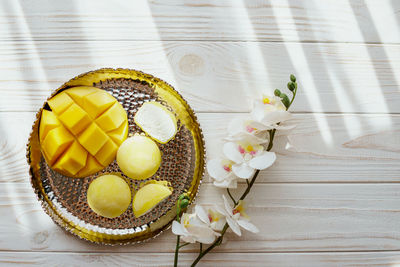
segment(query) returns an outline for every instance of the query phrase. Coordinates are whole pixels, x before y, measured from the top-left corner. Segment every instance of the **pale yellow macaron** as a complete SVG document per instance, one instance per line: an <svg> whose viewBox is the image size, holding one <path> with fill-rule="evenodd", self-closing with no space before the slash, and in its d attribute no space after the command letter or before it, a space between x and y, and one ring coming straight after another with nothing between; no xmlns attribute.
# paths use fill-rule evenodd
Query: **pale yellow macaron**
<svg viewBox="0 0 400 267"><path fill-rule="evenodd" d="M87 200L90 208L96 213L101 216L109 218L114 218L119 216L124 213L129 206L131 202L131 191L129 186L125 180L119 176L110 174L100 176L91 182L88 189L87 194Z"/></svg>
<svg viewBox="0 0 400 267"><path fill-rule="evenodd" d="M139 134L135 134L135 135L125 140L119 148L117 154L117 162L122 172L130 178L140 180L148 178L155 174L160 166L161 162L161 153L156 143L150 138Z"/></svg>

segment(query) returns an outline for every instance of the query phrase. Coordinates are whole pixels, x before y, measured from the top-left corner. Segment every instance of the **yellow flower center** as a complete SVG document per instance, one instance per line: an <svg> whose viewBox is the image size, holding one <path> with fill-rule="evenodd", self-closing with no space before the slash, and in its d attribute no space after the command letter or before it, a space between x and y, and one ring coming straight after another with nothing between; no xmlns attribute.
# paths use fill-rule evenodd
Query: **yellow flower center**
<svg viewBox="0 0 400 267"><path fill-rule="evenodd" d="M218 213L211 210L208 210L208 217L211 224L211 222L215 222L219 221L220 217Z"/></svg>
<svg viewBox="0 0 400 267"><path fill-rule="evenodd" d="M189 216L185 217L183 224L184 224L184 227L188 227L190 223L189 221L189 217L187 217Z"/></svg>

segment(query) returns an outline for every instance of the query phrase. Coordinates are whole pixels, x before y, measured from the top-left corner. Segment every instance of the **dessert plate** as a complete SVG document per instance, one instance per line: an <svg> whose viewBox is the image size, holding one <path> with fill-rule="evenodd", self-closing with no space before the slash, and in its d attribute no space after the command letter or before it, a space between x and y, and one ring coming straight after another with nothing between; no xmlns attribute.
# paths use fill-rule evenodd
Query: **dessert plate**
<svg viewBox="0 0 400 267"><path fill-rule="evenodd" d="M39 123L42 110L48 108L45 103L37 114L27 145L27 157L32 186L45 212L60 226L69 232L83 239L97 243L106 244L123 244L140 242L156 236L169 227L176 214L176 202L181 193L186 193L192 202L196 196L204 171L204 160L205 154L204 141L201 129L194 112L178 92L170 85L160 79L136 70L104 68L79 75L64 84L52 93L52 96L68 88L76 86L93 86L107 91L111 94L122 104L128 115L129 131L129 136L143 131L134 122L134 114L142 104L148 101L156 101L162 104L175 114L178 121L178 131L174 139L165 144L158 144L162 154L162 163L155 175L145 180L132 180L123 175L128 182L134 195L142 183L151 180L169 181L173 189L172 195L148 213L138 218L134 216L131 205L121 216L111 219L100 216L93 212L87 204L86 193L90 182L99 175L106 173L121 172L115 160L109 166L95 174L84 178L71 178L58 173L51 169L45 161L41 153L38 136Z"/></svg>

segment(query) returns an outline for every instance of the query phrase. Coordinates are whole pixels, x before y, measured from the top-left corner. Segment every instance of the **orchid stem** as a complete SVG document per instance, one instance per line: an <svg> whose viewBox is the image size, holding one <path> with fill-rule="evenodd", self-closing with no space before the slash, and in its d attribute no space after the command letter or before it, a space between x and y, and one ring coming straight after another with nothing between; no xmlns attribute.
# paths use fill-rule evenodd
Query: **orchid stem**
<svg viewBox="0 0 400 267"><path fill-rule="evenodd" d="M290 102L287 108L287 111L293 102L296 96L297 90L297 85L295 89L293 92L292 100Z"/></svg>
<svg viewBox="0 0 400 267"><path fill-rule="evenodd" d="M200 247L199 250L201 254L203 250L202 246L202 243L198 243L200 244Z"/></svg>
<svg viewBox="0 0 400 267"><path fill-rule="evenodd" d="M190 244L192 243L185 243L181 245L180 244L179 249Z"/></svg>
<svg viewBox="0 0 400 267"><path fill-rule="evenodd" d="M180 245L179 246L180 242L180 237L181 236L177 235L177 240L175 252L174 261L174 267L177 267L178 262L178 258Z"/></svg>
<svg viewBox="0 0 400 267"><path fill-rule="evenodd" d="M237 202L236 201L232 195L228 187L227 189L228 195L229 195L235 207L237 204Z"/></svg>

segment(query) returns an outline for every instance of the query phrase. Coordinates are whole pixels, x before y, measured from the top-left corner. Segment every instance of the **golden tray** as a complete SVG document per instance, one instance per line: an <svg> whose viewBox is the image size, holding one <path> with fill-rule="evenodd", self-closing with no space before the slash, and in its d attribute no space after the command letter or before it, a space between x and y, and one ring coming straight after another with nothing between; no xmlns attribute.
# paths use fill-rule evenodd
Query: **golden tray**
<svg viewBox="0 0 400 267"><path fill-rule="evenodd" d="M83 178L72 178L64 176L52 170L47 164L42 156L38 136L38 131L41 113L44 108L48 108L45 102L42 108L37 113L27 145L27 157L32 186L45 212L61 227L82 239L101 244L124 244L140 242L156 236L168 228L176 215L176 200L183 193L188 194L191 203L197 194L204 171L204 159L205 155L204 140L200 126L192 109L177 91L170 85L160 79L136 70L104 68L82 74L68 81L52 93L50 97L68 88L76 86L94 86L105 90L112 94L123 106L127 112L129 125L129 136L137 132L142 133L141 129L134 124L133 117L138 108L146 101L158 101L174 112L178 120L178 131L174 139L166 144L159 144L162 155L162 164L155 175L143 181L131 180L125 176L133 192L137 190L142 182L149 180L165 180L170 182L174 190L170 197L158 205L150 212L138 218L133 215L132 204L121 216L111 219L100 216L93 212L89 207L86 200L86 192L89 184L98 174L121 171L115 161L103 170L93 175Z"/></svg>

